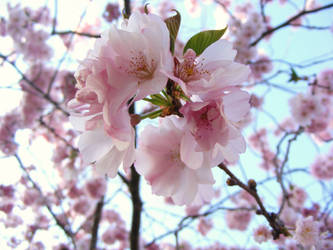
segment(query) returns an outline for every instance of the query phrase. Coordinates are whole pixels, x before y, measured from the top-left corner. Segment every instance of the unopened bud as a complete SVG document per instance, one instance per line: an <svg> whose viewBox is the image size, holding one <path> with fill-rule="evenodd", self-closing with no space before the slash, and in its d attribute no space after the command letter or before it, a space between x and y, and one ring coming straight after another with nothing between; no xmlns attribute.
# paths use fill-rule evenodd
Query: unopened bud
<svg viewBox="0 0 333 250"><path fill-rule="evenodd" d="M257 185L255 180L251 179L250 180L249 178L248 183L249 188L255 191L256 191L256 185Z"/></svg>
<svg viewBox="0 0 333 250"><path fill-rule="evenodd" d="M274 220L278 219L277 218L277 214L276 214L272 212L271 214L270 212L270 217Z"/></svg>
<svg viewBox="0 0 333 250"><path fill-rule="evenodd" d="M257 215L262 215L263 214L262 211L263 210L257 209L256 212Z"/></svg>
<svg viewBox="0 0 333 250"><path fill-rule="evenodd" d="M140 123L141 119L141 117L140 116L136 114L132 114L130 118L130 122L133 127L134 127L138 124Z"/></svg>
<svg viewBox="0 0 333 250"><path fill-rule="evenodd" d="M237 185L236 181L234 179L230 178L228 178L226 182L226 183L228 186L232 186Z"/></svg>

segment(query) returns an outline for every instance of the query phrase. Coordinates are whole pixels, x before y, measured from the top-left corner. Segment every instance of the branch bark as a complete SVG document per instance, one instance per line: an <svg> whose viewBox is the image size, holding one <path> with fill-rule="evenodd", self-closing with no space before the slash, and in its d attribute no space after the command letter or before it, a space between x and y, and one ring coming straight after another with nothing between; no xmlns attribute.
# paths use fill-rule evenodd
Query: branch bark
<svg viewBox="0 0 333 250"><path fill-rule="evenodd" d="M14 156L23 172L25 173L26 177L32 185L39 193L43 199L45 203L45 205L48 211L52 217L55 221L57 225L61 228L66 235L71 241L73 245L74 249L77 249L76 244L74 237L75 236L71 229L71 228L68 224L64 224L57 216L55 212L53 211L51 206L50 206L46 196L43 193L41 189L37 184L31 177L29 173L23 163L19 155L15 154Z"/></svg>
<svg viewBox="0 0 333 250"><path fill-rule="evenodd" d="M98 203L97 203L94 215L94 221L92 229L92 237L90 243L90 250L95 250L97 245L98 235L99 224L101 219L102 212L104 203L104 197L103 195Z"/></svg>
<svg viewBox="0 0 333 250"><path fill-rule="evenodd" d="M313 13L324 10L325 9L331 8L333 7L333 3L330 3L330 4L322 6L318 8L310 10L304 10L292 17L286 21L277 26L266 31L258 38L253 42L250 45L251 47L256 45L258 43L265 37L280 29L289 25L295 20L307 14Z"/></svg>
<svg viewBox="0 0 333 250"><path fill-rule="evenodd" d="M264 216L270 225L273 230L272 233L274 239L278 239L280 234L287 236L291 235L275 213L269 213L264 206L257 192L256 187L256 182L253 180L249 180L248 184L247 185L245 184L236 177L228 168L224 163L222 163L217 166L222 170L230 177L227 181L227 184L230 186L236 185L240 187L251 195L256 201L260 209L258 211L257 209L257 214L260 214Z"/></svg>
<svg viewBox="0 0 333 250"><path fill-rule="evenodd" d="M131 167L131 178L128 184L129 190L131 194L132 206L132 218L130 236L130 249L133 250L139 250L140 231L141 217L142 207L142 203L139 190L140 190L140 176L136 171L133 164ZM129 17L131 15L131 11L130 0L124 0L124 14ZM129 113L131 114L135 114L135 107L133 103L129 108ZM135 137L136 135L136 129L135 131Z"/></svg>

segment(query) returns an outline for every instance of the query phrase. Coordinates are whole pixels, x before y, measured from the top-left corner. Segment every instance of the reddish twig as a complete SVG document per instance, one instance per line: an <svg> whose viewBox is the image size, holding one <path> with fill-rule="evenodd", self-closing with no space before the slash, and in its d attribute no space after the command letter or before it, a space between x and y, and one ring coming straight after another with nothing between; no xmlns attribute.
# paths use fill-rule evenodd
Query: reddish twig
<svg viewBox="0 0 333 250"><path fill-rule="evenodd" d="M256 186L256 182L255 181L251 179L249 180L247 185L245 184L236 177L227 167L224 163L222 163L217 166L222 170L230 177L227 181L227 184L231 186L236 185L240 187L251 195L256 201L260 209L258 211L257 209L257 214L260 214L264 216L270 225L272 229L272 234L274 239L278 239L280 234L287 236L291 235L290 234L282 222L275 213L269 213L264 206L257 192Z"/></svg>

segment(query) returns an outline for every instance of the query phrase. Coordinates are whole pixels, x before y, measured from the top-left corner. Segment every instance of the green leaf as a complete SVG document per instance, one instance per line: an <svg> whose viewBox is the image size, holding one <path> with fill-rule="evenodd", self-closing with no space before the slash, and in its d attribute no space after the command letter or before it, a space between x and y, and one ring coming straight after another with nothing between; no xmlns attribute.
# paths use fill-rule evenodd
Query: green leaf
<svg viewBox="0 0 333 250"><path fill-rule="evenodd" d="M180 13L176 10L174 10L177 14L164 20L169 31L170 37L170 50L173 54L174 50L174 45L176 40L180 25L181 21L181 17Z"/></svg>
<svg viewBox="0 0 333 250"><path fill-rule="evenodd" d="M149 98L144 98L143 100L147 101L155 105L160 106L168 106L168 100L165 98L160 94L154 94L150 96L150 100Z"/></svg>
<svg viewBox="0 0 333 250"><path fill-rule="evenodd" d="M291 73L290 78L288 82L295 82L295 83L300 80L301 80L301 79L293 68L291 68Z"/></svg>
<svg viewBox="0 0 333 250"><path fill-rule="evenodd" d="M161 109L154 111L150 113L143 115L139 118L141 118L141 120L148 118L153 119L158 117L162 114L163 110Z"/></svg>
<svg viewBox="0 0 333 250"><path fill-rule="evenodd" d="M197 55L199 55L209 46L221 38L227 29L227 26L226 28L219 30L209 30L200 32L190 38L186 44L183 51L183 54L185 54L186 50L190 48L191 49L195 51Z"/></svg>

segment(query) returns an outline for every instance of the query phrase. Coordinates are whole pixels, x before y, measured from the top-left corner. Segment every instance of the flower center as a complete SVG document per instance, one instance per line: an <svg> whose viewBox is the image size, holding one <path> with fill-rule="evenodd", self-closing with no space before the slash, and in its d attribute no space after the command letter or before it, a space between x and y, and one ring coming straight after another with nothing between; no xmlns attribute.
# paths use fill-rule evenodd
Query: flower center
<svg viewBox="0 0 333 250"><path fill-rule="evenodd" d="M153 58L149 61L145 55L140 51L140 52L133 54L130 58L128 66L125 72L129 74L130 75L143 80L146 79L151 79L153 76L154 72L156 68L156 62Z"/></svg>
<svg viewBox="0 0 333 250"><path fill-rule="evenodd" d="M192 80L197 80L210 74L209 73L209 72L203 68L203 63L196 60L196 55L194 51L190 49L185 53L183 62L180 63L176 66L175 75L181 79L185 82L194 81Z"/></svg>

